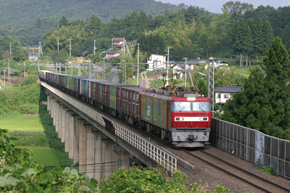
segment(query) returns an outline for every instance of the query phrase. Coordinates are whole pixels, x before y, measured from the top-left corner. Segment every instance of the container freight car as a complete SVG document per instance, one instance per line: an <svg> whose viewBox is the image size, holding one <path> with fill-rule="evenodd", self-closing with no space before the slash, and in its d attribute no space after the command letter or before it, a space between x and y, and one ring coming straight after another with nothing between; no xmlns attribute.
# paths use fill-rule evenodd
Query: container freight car
<svg viewBox="0 0 290 193"><path fill-rule="evenodd" d="M126 85L76 76L67 75L45 71L39 71L39 76L40 80L46 82L51 85L79 98L80 99L100 109L124 120L132 125L158 136L162 139L170 142L176 146L181 147L202 147L209 139L211 124L211 119L210 98L202 97L196 93L194 88L182 88L150 90L136 86L130 85Z"/></svg>

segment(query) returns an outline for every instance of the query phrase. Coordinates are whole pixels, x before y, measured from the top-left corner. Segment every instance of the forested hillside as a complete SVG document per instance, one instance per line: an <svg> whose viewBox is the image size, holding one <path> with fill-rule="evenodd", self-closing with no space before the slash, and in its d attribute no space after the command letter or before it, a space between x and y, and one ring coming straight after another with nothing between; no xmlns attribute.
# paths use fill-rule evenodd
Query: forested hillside
<svg viewBox="0 0 290 193"><path fill-rule="evenodd" d="M123 1L115 0L24 0L8 0L4 1L0 1L0 26L10 27L27 25L31 25L37 18L42 18L57 17L59 18L63 15L70 19L74 20L80 18L86 20L90 18L92 14L96 15L100 17L105 21L109 21L115 15L118 17L123 17L127 14L135 9L139 10L142 9L146 12L154 15L158 15L164 13L164 10L169 9L167 10L177 11L177 6L169 4L165 4L160 2L156 2L153 0L121 0Z"/></svg>
<svg viewBox="0 0 290 193"><path fill-rule="evenodd" d="M44 40L44 50L50 55L57 50L56 38L60 37L60 49L63 55L67 55L69 50L69 37L72 36L72 55L80 57L85 50L87 55L92 53L93 49L93 40L97 41L97 50L100 51L106 50L111 47L111 37L124 37L129 41L136 40L140 45L140 50L144 53L164 54L165 47L170 47L170 60L181 61L185 56L191 59L199 57L206 58L212 56L216 58L228 58L235 56L240 65L251 65L253 60L257 60L260 65L262 61L261 59L265 54L266 50L270 47L271 42L274 37L280 36L287 48L290 48L289 35L290 25L290 6L277 9L262 6L255 10L251 4L236 2L227 2L223 8L223 14L212 14L200 8L191 6L187 8L180 9L176 12L165 11L164 15L159 15L154 17L142 10L140 12L136 10L127 15L123 18L114 18L105 24L100 17L93 15L88 22L80 20L71 21L66 18L62 18L59 25L60 29L55 30L45 36ZM278 24L273 17L278 18L282 18ZM98 61L101 62L101 56Z"/></svg>

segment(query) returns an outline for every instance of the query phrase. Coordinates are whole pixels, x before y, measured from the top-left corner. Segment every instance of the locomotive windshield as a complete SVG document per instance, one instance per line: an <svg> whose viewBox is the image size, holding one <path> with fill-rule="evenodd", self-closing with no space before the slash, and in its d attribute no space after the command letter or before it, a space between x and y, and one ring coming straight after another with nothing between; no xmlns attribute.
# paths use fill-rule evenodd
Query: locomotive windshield
<svg viewBox="0 0 290 193"><path fill-rule="evenodd" d="M172 110L170 111L177 112L206 112L210 111L210 102L172 102Z"/></svg>

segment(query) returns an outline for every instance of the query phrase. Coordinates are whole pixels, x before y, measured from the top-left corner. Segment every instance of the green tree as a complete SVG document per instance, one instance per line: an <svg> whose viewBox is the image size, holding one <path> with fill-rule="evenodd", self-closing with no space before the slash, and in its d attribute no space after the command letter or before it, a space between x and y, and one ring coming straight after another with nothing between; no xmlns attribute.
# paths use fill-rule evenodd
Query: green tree
<svg viewBox="0 0 290 193"><path fill-rule="evenodd" d="M239 1L230 1L224 4L222 9L223 13L231 15L232 20L233 19L236 19L247 12L253 10L253 6L252 4L242 3Z"/></svg>
<svg viewBox="0 0 290 193"><path fill-rule="evenodd" d="M68 26L68 22L69 23L67 18L64 16L62 16L59 22L59 28L63 27L64 26Z"/></svg>
<svg viewBox="0 0 290 193"><path fill-rule="evenodd" d="M66 50L62 49L63 50L58 51L60 52L56 51L52 52L51 54L51 58L53 61L54 62L63 64L66 63L67 57L68 59L68 52Z"/></svg>
<svg viewBox="0 0 290 193"><path fill-rule="evenodd" d="M285 43L286 48L288 48L289 50L290 46L290 24L288 25L287 25L284 29L281 37L283 41L284 45Z"/></svg>
<svg viewBox="0 0 290 193"><path fill-rule="evenodd" d="M230 121L255 129L259 130L267 134L282 138L290 139L290 88L289 84L290 72L289 54L282 42L278 37L273 40L270 48L267 52L263 63L266 69L265 76L261 69L255 69L251 74L248 80L245 82L243 91L234 95L234 98L225 105L223 118Z"/></svg>
<svg viewBox="0 0 290 193"><path fill-rule="evenodd" d="M86 28L87 32L91 35L95 35L99 34L101 29L102 29L103 25L101 18L94 15L92 15L89 23Z"/></svg>

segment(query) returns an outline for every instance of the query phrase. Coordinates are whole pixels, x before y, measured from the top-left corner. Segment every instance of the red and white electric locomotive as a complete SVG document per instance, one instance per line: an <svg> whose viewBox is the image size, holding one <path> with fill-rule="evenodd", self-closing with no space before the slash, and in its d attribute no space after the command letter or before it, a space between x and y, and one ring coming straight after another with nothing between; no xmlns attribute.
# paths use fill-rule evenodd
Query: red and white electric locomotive
<svg viewBox="0 0 290 193"><path fill-rule="evenodd" d="M181 147L203 147L205 143L209 141L209 138L211 126L211 119L210 98L198 96L196 93L194 88L179 88L168 92L160 89L156 93L148 92L141 92L141 115L140 119L142 125L146 127L147 131L155 133L165 140L169 141L176 146Z"/></svg>

